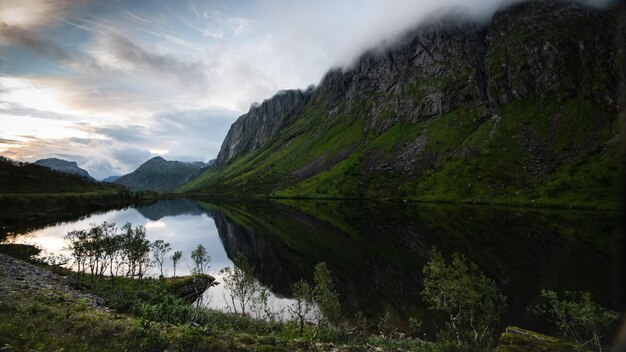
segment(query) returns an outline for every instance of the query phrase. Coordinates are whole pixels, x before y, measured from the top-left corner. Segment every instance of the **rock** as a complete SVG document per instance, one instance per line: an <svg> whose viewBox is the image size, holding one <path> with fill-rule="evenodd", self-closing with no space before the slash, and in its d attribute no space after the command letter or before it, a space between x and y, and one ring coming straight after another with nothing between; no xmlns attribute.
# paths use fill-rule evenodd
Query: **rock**
<svg viewBox="0 0 626 352"><path fill-rule="evenodd" d="M197 274L195 275L171 278L166 278L166 285L169 291L178 296L191 303L195 302L207 289L218 284L212 276L205 274Z"/></svg>
<svg viewBox="0 0 626 352"><path fill-rule="evenodd" d="M295 116L309 99L311 94L311 90L302 91L300 90L285 90L279 92L273 97L264 101L261 105L253 104L248 113L238 118L236 122L232 124L226 137L222 144L221 148L215 163L216 167L222 168L233 160L247 153L258 149L275 136L287 122L291 122L290 117Z"/></svg>
<svg viewBox="0 0 626 352"><path fill-rule="evenodd" d="M501 336L499 342L496 352L535 352L539 351L562 352L569 352L578 350L575 344L564 340L512 326L509 326Z"/></svg>

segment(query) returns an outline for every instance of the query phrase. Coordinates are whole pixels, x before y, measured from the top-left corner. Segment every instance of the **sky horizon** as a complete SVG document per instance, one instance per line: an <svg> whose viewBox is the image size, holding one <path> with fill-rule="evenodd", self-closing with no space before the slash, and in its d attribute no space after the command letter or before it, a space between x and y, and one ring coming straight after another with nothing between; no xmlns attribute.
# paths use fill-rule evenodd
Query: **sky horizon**
<svg viewBox="0 0 626 352"><path fill-rule="evenodd" d="M364 51L394 38L433 15L452 10L478 20L486 20L499 8L520 1L512 0L475 0L468 6L465 0L321 1L175 1L156 0L114 1L78 0L23 0L0 5L0 155L23 162L54 157L76 162L97 179L128 173L152 157L161 156L168 160L205 161L215 158L230 125L254 103L263 101L282 89L303 89L318 82L330 68L349 66ZM603 0L594 1L594 5L608 2Z"/></svg>

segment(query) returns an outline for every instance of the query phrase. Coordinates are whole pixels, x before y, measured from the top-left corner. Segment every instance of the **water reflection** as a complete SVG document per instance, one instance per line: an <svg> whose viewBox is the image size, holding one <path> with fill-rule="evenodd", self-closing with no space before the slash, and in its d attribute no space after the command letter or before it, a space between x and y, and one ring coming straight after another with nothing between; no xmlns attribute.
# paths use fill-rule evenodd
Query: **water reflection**
<svg viewBox="0 0 626 352"><path fill-rule="evenodd" d="M34 231L26 238L20 236L19 241L35 243L50 251L62 251L63 237L67 231L88 227L90 223L113 222L120 225L126 222L146 226L149 240L162 239L170 243L173 249L183 251L184 256L176 272L184 275L191 270L190 252L199 244L205 245L210 255L213 274L232 264L231 259L240 251L247 256L258 280L275 293L272 303L277 310L286 304L289 284L303 278L311 280L314 266L320 262L325 261L333 273L347 314L361 312L374 319L389 311L399 327L403 327L410 316L421 317L427 322L432 320L420 299L421 271L431 249L435 247L448 254L458 251L466 254L497 282L498 286L508 297L510 307L503 324L514 323L523 327L545 329L530 309L535 303L541 289L591 291L603 304L615 306L619 297L615 292L615 272L621 270L616 259L616 241L617 213L604 212L538 210L457 206L392 205L372 202L253 201L217 204L180 199L162 201L152 205L98 214L74 222L59 224ZM218 286L213 292L210 306L224 308L223 288ZM171 261L165 269L172 273Z"/></svg>

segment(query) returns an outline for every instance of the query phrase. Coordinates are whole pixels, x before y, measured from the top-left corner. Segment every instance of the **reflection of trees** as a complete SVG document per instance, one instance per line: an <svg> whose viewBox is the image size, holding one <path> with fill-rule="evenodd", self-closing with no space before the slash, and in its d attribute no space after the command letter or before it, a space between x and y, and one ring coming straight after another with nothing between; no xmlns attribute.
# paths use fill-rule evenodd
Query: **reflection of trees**
<svg viewBox="0 0 626 352"><path fill-rule="evenodd" d="M125 208L121 206L107 208L104 210L97 210L86 208L65 209L57 211L54 209L48 209L44 210L38 209L32 209L32 212L23 209L17 210L10 207L0 207L0 242L14 240L17 236L21 239L25 236L29 236L30 233L37 230L58 225L69 222L75 222L83 220L88 217L94 215Z"/></svg>
<svg viewBox="0 0 626 352"><path fill-rule="evenodd" d="M243 204L229 204L217 207L204 204L214 219L227 254L232 259L237 252L243 252L248 258L256 276L264 285L271 286L277 294L289 294L289 284L303 278L311 280L313 267L320 262L326 262L334 274L342 300L350 311L362 310L369 315L379 315L386 310L416 315L425 310L419 299L421 270L430 249L434 246L448 254L458 251L464 253L491 277L495 279L512 301L508 318L524 323L533 317L523 315L528 305L539 293L542 288L591 290L608 304L611 279L611 246L616 215L612 213L553 211L457 206L388 205L377 203L318 202L303 201L283 203L256 201Z"/></svg>

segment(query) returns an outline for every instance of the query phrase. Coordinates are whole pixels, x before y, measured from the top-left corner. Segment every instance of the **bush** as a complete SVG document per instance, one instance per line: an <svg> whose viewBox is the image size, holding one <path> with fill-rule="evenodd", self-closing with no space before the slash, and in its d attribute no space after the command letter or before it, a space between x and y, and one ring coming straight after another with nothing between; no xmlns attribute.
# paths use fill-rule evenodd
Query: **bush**
<svg viewBox="0 0 626 352"><path fill-rule="evenodd" d="M493 329L506 307L505 297L498 292L495 282L485 276L475 264L469 261L461 254L455 253L450 264L446 263L440 251L432 250L430 261L424 266L424 287L421 293L425 301L429 303L431 308L446 313L449 319L448 324L448 330L443 332L444 339L451 339L461 346L472 346L478 349L488 348L492 344Z"/></svg>
<svg viewBox="0 0 626 352"><path fill-rule="evenodd" d="M553 291L543 290L542 295L547 302L546 304L536 306L536 311L549 320L555 323L563 335L572 339L577 344L579 352L588 345L592 344L598 351L602 351L602 347L608 343L607 338L611 336L617 322L618 317L618 313L607 309L594 302L593 297L589 292L576 292L566 291L561 295Z"/></svg>

